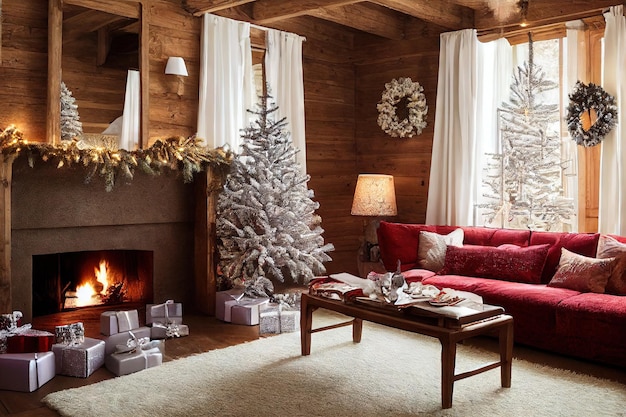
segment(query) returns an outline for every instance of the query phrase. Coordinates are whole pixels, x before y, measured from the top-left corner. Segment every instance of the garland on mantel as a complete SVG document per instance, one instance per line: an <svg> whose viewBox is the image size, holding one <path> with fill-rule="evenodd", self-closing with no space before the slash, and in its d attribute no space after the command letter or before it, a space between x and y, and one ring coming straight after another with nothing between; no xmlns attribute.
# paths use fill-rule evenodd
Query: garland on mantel
<svg viewBox="0 0 626 417"><path fill-rule="evenodd" d="M129 181L133 179L134 173L137 168L150 175L159 175L164 168L181 172L185 183L192 182L194 174L205 170L207 166L223 169L230 165L233 155L228 149L220 148L211 150L200 145L200 140L194 137L190 138L172 136L163 140L159 139L149 148L130 151L119 149L110 149L103 147L85 147L76 141L64 141L58 145L35 142L31 143L23 138L23 133L12 125L0 132L0 149L6 161L26 154L30 168L34 167L35 161L38 157L45 162L54 162L58 168L68 167L74 164L84 166L88 170L84 181L88 185L97 173L104 178L106 191L111 191L119 178Z"/></svg>

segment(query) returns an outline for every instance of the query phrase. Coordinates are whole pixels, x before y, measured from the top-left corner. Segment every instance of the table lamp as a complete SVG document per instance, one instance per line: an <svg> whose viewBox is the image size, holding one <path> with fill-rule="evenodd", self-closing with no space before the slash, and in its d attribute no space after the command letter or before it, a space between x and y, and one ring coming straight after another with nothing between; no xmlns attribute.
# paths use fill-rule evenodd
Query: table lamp
<svg viewBox="0 0 626 417"><path fill-rule="evenodd" d="M364 242L361 249L362 253L363 261L378 262L378 243L376 231L380 222L380 217L391 216L397 215L394 180L393 175L375 174L359 174L355 190L351 212L351 215L364 216Z"/></svg>

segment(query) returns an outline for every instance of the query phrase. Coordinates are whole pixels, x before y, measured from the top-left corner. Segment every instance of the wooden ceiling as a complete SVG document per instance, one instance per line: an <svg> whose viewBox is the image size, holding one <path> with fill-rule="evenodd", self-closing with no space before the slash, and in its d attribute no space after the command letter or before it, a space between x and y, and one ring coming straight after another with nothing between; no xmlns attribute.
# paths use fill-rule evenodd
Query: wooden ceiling
<svg viewBox="0 0 626 417"><path fill-rule="evenodd" d="M476 28L481 36L501 36L520 30L520 24L525 13L528 25L523 30L586 17L597 16L610 6L622 3L616 0L433 0L235 0L182 0L183 8L194 15L200 15L206 12L218 14L226 13L258 25L270 26L274 23L301 16L308 16L333 22L340 25L373 35L392 40L404 39L409 25L424 24L431 26L438 32L446 32L469 28ZM526 13L522 12L521 3L526 3L527 8Z"/></svg>

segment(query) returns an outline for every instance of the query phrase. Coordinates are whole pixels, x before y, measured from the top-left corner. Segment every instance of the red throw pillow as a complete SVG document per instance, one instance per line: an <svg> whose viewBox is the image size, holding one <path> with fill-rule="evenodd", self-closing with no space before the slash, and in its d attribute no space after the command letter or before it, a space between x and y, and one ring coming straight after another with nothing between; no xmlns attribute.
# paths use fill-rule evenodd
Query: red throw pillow
<svg viewBox="0 0 626 417"><path fill-rule="evenodd" d="M503 245L499 247L477 246L466 245L461 247L448 246L443 270L438 275L450 274L503 280L516 282L531 283L540 283L543 269L548 254L549 244L524 247L518 247L514 245Z"/></svg>
<svg viewBox="0 0 626 417"><path fill-rule="evenodd" d="M607 258L603 259L587 257L571 252L562 247L562 252L557 271L547 286L554 287L565 288L582 292L587 292L604 293L607 283L616 263L616 258Z"/></svg>

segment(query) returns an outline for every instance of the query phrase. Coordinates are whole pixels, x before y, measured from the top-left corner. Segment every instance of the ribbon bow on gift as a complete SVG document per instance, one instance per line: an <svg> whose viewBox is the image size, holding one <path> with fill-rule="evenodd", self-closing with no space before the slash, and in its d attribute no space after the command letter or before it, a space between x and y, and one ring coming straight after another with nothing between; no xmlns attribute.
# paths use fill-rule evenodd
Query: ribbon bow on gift
<svg viewBox="0 0 626 417"><path fill-rule="evenodd" d="M116 353L134 353L139 349L143 350L144 346L148 346L150 342L149 337L145 337L139 338L131 331L128 332L131 337L127 340L126 345L116 345Z"/></svg>
<svg viewBox="0 0 626 417"><path fill-rule="evenodd" d="M180 332L178 324L171 321L169 318L168 304L172 304L175 302L172 300L168 300L164 303L153 307L163 307L165 319L165 323L159 322L154 322L152 327L165 328L165 334L166 338L180 337Z"/></svg>
<svg viewBox="0 0 626 417"><path fill-rule="evenodd" d="M9 314L0 314L0 330L8 331L12 331L18 328L18 324L23 315L21 311L14 311Z"/></svg>
<svg viewBox="0 0 626 417"><path fill-rule="evenodd" d="M55 329L56 343L63 344L69 346L75 346L80 344L84 342L85 335L84 330L84 326L82 322L77 322L66 325L60 326L56 326Z"/></svg>

